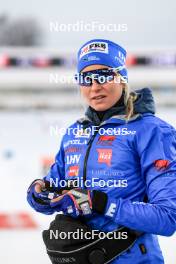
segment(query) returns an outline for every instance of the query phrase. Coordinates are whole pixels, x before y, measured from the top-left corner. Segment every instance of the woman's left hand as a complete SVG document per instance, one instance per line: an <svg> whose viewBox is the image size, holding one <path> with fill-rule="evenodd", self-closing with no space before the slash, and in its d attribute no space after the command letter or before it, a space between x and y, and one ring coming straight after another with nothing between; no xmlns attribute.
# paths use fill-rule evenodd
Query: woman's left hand
<svg viewBox="0 0 176 264"><path fill-rule="evenodd" d="M56 198L52 199L49 205L57 211L63 211L63 213L68 214L74 217L76 217L80 215L82 215L86 216L91 215L92 211L92 204L91 200L90 191L88 190L82 189L76 188L78 189L67 190L63 191L61 195Z"/></svg>

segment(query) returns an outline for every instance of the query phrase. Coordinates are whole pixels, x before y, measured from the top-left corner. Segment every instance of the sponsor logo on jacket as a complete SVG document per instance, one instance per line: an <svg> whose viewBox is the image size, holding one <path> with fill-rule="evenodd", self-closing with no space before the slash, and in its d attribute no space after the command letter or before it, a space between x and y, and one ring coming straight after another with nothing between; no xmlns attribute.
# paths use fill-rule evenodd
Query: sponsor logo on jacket
<svg viewBox="0 0 176 264"><path fill-rule="evenodd" d="M100 177L98 176L104 177L102 176L109 177L122 177L124 178L126 174L124 171L123 171L112 169L106 170L108 169L90 169L92 170L88 170L92 176L96 176Z"/></svg>
<svg viewBox="0 0 176 264"><path fill-rule="evenodd" d="M170 162L168 160L164 160L160 159L159 160L155 160L154 163L155 168L158 170L164 170L168 168L166 167L168 167Z"/></svg>
<svg viewBox="0 0 176 264"><path fill-rule="evenodd" d="M68 172L68 176L73 177L74 176L78 176L79 170L79 166L77 165L73 166L70 166Z"/></svg>
<svg viewBox="0 0 176 264"><path fill-rule="evenodd" d="M98 163L104 163L108 165L109 166L111 166L112 153L112 149L97 149L98 153Z"/></svg>
<svg viewBox="0 0 176 264"><path fill-rule="evenodd" d="M112 129L114 130L114 135L125 135L123 136L130 135L135 135L136 133L136 131L134 130L128 130L128 129L124 127L125 128L121 128L115 129L117 128Z"/></svg>
<svg viewBox="0 0 176 264"><path fill-rule="evenodd" d="M74 147L72 146L65 149L65 154L70 153L81 152L83 150L82 147Z"/></svg>
<svg viewBox="0 0 176 264"><path fill-rule="evenodd" d="M75 138L89 138L90 136L90 131L86 131L86 129L84 130L82 129L76 133Z"/></svg>
<svg viewBox="0 0 176 264"><path fill-rule="evenodd" d="M66 163L67 165L72 164L78 164L81 156L81 154L77 155L77 154L73 155L67 155L66 158Z"/></svg>
<svg viewBox="0 0 176 264"><path fill-rule="evenodd" d="M70 145L86 145L88 141L85 139L83 140L77 139L73 140L69 140L65 143L64 144L64 148L68 147Z"/></svg>
<svg viewBox="0 0 176 264"><path fill-rule="evenodd" d="M98 138L97 145L101 145L105 146L112 145L113 141L115 140L116 136L104 135L102 136L101 136Z"/></svg>

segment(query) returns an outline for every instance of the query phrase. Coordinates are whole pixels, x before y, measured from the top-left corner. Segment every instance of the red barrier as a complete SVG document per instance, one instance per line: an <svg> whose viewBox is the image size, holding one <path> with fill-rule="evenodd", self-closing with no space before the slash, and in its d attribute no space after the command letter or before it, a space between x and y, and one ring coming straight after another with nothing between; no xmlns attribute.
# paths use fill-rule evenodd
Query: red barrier
<svg viewBox="0 0 176 264"><path fill-rule="evenodd" d="M131 66L135 66L136 64L136 56L130 55L128 55L126 61L126 65L127 67Z"/></svg>
<svg viewBox="0 0 176 264"><path fill-rule="evenodd" d="M4 55L0 55L0 68L2 68L8 66L9 66L10 61L8 56Z"/></svg>
<svg viewBox="0 0 176 264"><path fill-rule="evenodd" d="M36 222L29 213L22 212L20 213L13 213L9 214L5 213L0 213L0 229L20 229L37 228L38 226L38 224Z"/></svg>

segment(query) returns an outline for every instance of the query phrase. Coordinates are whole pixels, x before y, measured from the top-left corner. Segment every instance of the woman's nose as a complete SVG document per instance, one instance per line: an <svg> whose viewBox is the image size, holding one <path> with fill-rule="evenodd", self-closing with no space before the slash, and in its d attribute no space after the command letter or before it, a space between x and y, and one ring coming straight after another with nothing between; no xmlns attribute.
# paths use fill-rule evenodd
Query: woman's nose
<svg viewBox="0 0 176 264"><path fill-rule="evenodd" d="M97 91L101 90L101 86L96 80L92 80L91 90L96 91Z"/></svg>

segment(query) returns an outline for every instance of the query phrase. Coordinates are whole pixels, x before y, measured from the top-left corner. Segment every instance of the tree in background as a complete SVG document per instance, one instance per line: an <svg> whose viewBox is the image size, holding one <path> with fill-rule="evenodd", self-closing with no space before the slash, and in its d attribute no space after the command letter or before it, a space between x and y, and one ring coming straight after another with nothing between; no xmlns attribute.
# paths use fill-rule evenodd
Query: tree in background
<svg viewBox="0 0 176 264"><path fill-rule="evenodd" d="M8 16L4 14L5 15L0 15L0 46L35 46L40 44L41 43L42 31L39 24L36 19L35 19L31 17L25 18L11 19L10 20Z"/></svg>

